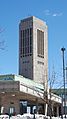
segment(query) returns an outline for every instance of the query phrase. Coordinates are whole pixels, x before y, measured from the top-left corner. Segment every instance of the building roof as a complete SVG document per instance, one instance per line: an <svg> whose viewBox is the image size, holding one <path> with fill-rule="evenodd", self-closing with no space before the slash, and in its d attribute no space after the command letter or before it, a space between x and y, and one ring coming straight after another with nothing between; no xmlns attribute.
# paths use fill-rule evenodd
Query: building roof
<svg viewBox="0 0 67 119"><path fill-rule="evenodd" d="M40 22L44 25L45 24L46 26L46 22L45 21L38 18L34 16L30 16L21 20L21 23L24 22L31 20L35 21L39 21L40 24Z"/></svg>
<svg viewBox="0 0 67 119"><path fill-rule="evenodd" d="M63 88L61 89L52 89L52 92L55 94L59 95L64 94L64 89ZM67 94L67 87L65 90L66 96Z"/></svg>
<svg viewBox="0 0 67 119"><path fill-rule="evenodd" d="M41 90L41 91L45 89L44 88L43 85L36 82L30 79L24 77L20 75L10 74L6 75L0 75L0 81L21 81L19 82L30 87L32 87L36 89Z"/></svg>
<svg viewBox="0 0 67 119"><path fill-rule="evenodd" d="M44 89L43 85L38 83L34 81L19 75L10 74L8 75L0 75L0 92L14 92L15 90L15 92L19 91L21 94L21 92L27 94L28 94L41 98L41 99L45 97L43 97ZM55 101L56 102L61 103L61 98L58 96L52 93L52 95L51 93L52 97L51 100ZM50 99L50 95L48 93L48 99Z"/></svg>

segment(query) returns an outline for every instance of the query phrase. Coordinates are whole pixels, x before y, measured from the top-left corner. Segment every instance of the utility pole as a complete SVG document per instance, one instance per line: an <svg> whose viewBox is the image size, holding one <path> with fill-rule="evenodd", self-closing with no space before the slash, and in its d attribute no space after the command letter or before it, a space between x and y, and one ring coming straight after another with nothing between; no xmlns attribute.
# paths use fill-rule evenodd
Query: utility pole
<svg viewBox="0 0 67 119"><path fill-rule="evenodd" d="M64 87L64 92L63 90L64 96L64 113L66 119L66 109L65 111L66 106L65 95L65 70L64 57L64 51L67 50L63 47L62 49L61 47L63 61L63 75Z"/></svg>

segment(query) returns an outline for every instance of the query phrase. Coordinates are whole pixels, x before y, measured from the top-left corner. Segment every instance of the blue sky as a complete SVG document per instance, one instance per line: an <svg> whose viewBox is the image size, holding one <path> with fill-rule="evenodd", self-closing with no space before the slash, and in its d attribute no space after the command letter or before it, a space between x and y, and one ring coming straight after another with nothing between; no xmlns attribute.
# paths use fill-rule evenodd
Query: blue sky
<svg viewBox="0 0 67 119"><path fill-rule="evenodd" d="M67 48L67 0L0 0L0 31L2 30L4 31L0 33L0 41L2 40L4 41L5 39L5 50L0 50L0 74L18 74L18 50L19 44L18 46L19 38L19 24L20 20L26 17L31 16L35 16L45 21L48 26L48 54L49 68L51 72L52 70L53 64L54 66L55 72L60 73L62 69L62 62L61 47L63 47ZM67 59L67 51L65 51L65 63Z"/></svg>

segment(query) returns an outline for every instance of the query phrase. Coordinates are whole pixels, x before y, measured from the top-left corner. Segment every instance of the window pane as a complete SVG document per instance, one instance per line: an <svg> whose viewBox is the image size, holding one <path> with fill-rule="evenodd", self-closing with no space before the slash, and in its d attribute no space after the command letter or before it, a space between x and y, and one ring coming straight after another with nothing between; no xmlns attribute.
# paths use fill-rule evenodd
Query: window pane
<svg viewBox="0 0 67 119"><path fill-rule="evenodd" d="M41 31L37 29L37 50L38 56L43 57L44 57L44 32Z"/></svg>

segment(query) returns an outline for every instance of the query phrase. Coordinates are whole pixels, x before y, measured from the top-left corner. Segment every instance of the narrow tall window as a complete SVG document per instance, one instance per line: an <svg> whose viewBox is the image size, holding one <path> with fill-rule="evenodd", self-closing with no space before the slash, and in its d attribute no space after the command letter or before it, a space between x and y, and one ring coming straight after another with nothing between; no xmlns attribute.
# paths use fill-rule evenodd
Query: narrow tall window
<svg viewBox="0 0 67 119"><path fill-rule="evenodd" d="M22 52L23 56L28 56L32 54L32 37L33 39L32 35L33 33L32 32L32 28L28 28L30 29L26 29L22 31L23 35L21 36L22 38L22 42L23 46L22 44L23 54Z"/></svg>
<svg viewBox="0 0 67 119"><path fill-rule="evenodd" d="M32 54L32 44L33 40L32 42L33 36L33 32L31 27L30 30L30 54Z"/></svg>
<svg viewBox="0 0 67 119"><path fill-rule="evenodd" d="M20 53L22 56L22 29L20 32Z"/></svg>
<svg viewBox="0 0 67 119"><path fill-rule="evenodd" d="M43 58L44 56L44 32L37 29L37 54L38 56Z"/></svg>

